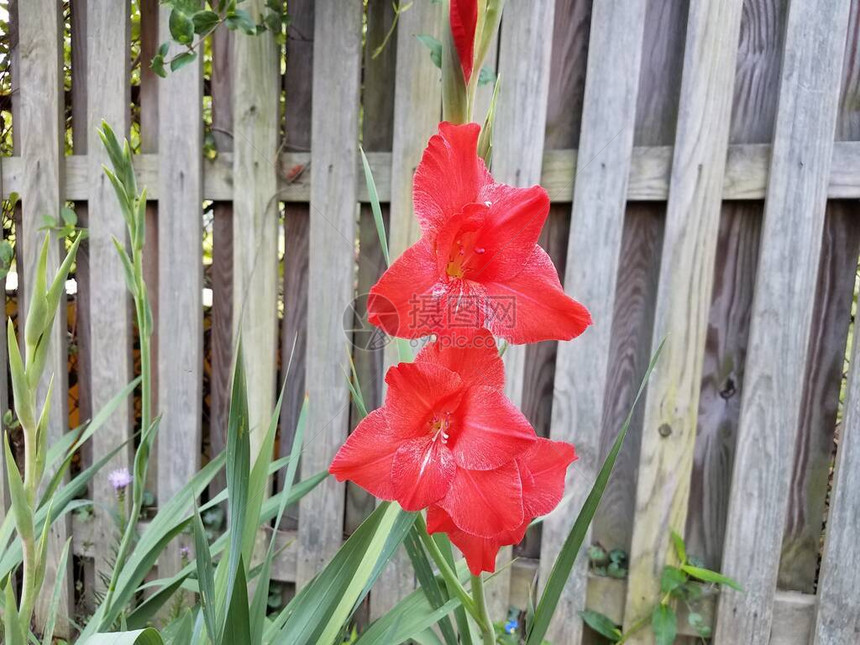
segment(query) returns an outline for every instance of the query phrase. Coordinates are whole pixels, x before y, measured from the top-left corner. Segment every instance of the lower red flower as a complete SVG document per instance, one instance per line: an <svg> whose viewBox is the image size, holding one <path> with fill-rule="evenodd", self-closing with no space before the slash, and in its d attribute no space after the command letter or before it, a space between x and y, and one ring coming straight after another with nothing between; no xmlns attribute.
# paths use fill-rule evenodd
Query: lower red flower
<svg viewBox="0 0 860 645"><path fill-rule="evenodd" d="M515 527L505 529L489 535L473 522L458 516L457 509L447 498L440 503L429 507L427 515L428 532L433 533L445 532L464 555L471 573L478 575L481 571L494 572L498 552L501 547L521 542L531 521L552 511L562 499L567 468L577 458L572 444L539 438L523 456L516 459L522 494L523 521ZM480 515L481 504L475 504L473 515Z"/></svg>

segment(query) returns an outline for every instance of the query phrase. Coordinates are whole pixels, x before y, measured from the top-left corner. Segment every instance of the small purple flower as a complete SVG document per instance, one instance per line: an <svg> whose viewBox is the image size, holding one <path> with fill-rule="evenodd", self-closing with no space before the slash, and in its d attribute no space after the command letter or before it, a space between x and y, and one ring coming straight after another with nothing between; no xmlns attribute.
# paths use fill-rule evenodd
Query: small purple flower
<svg viewBox="0 0 860 645"><path fill-rule="evenodd" d="M187 560L190 556L190 551L189 547L185 546L182 546L179 552L182 559Z"/></svg>
<svg viewBox="0 0 860 645"><path fill-rule="evenodd" d="M108 476L108 481L117 493L124 491L132 482L132 478L127 468L121 468L111 472Z"/></svg>

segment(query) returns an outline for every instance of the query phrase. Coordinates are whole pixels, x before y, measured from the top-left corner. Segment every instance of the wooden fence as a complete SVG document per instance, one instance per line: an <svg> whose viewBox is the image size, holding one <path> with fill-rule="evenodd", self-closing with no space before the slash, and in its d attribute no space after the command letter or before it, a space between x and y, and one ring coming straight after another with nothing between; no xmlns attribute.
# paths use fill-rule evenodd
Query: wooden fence
<svg viewBox="0 0 860 645"><path fill-rule="evenodd" d="M519 185L543 183L554 202L541 242L556 262L567 290L590 307L596 325L576 342L515 348L508 357L509 391L541 434L574 441L580 457L569 477L570 502L530 533L492 589L498 618L509 603L524 609L532 580L544 578L627 410L654 346L665 336L668 341L591 532L591 542L628 551L631 564L627 579L598 577L582 557L562 599L551 641L577 644L584 629L575 612L587 605L629 626L657 597L671 526L685 534L689 552L742 582L744 592L727 591L701 608L719 643L854 643L860 630L860 355L860 342L849 343L860 238L860 0L508 0L491 66L502 76L492 169L498 179ZM395 19L390 0L289 0L286 42L219 31L211 40L211 56L159 81L146 65L166 33L166 14L156 0L139 0L139 30L130 36L130 2L19 0L11 9L14 156L0 159L1 195L21 194L21 213L14 237L24 304L43 218L71 200L91 235L77 266L76 377L83 417L109 400L132 377L133 331L121 269L110 238L124 235L124 224L100 165L107 160L94 130L101 120L137 136L136 169L150 193L149 282L157 319L157 410L163 412L152 490L164 501L199 467L201 457L223 448L229 368L237 328L243 331L255 428L267 418L282 378L278 360L296 346L281 419L280 450L286 452L305 390L311 399L303 472L323 470L358 418L347 391L344 313L353 297L373 284L384 267L356 154L361 139L375 173L395 255L418 235L411 211L411 175L440 117L440 74L417 35L442 36L444 4L417 0L400 17L388 46L373 54ZM363 491L328 480L302 501L274 578L305 584L375 504ZM129 464L130 452L122 451L93 483L94 517L57 525L56 546L71 532L79 559L103 568L110 557L107 470ZM408 561L399 557L370 594L370 617L378 615L415 584ZM379 405L386 351L352 350L370 408ZM131 405L95 436L89 460L129 438L134 424ZM66 383L54 388L53 437L67 430ZM66 370L67 335L61 319L53 337L51 368ZM158 563L160 575L176 569L181 555L175 546ZM63 38L71 38L70 85L64 88ZM64 612L74 607L73 584L67 574ZM204 375L204 312L211 367ZM203 282L212 292L211 306L202 302ZM203 153L213 141L218 156Z"/></svg>

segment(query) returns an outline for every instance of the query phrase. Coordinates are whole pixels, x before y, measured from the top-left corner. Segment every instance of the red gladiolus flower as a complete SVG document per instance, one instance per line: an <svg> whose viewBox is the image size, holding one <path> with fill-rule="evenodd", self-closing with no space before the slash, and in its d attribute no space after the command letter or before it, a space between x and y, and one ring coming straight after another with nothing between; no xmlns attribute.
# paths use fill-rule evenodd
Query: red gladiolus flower
<svg viewBox="0 0 860 645"><path fill-rule="evenodd" d="M563 495L566 469L576 459L575 448L570 444L539 438L523 455L515 460L522 489L523 521L514 529L505 529L489 535L479 516L480 501L472 500L473 515L462 516L460 502L455 493L450 492L442 502L429 508L427 515L428 533L444 532L463 553L472 574L479 575L481 571L494 572L498 550L503 546L516 544L522 541L529 525L534 518L551 512L559 503Z"/></svg>
<svg viewBox="0 0 860 645"><path fill-rule="evenodd" d="M592 321L586 308L565 294L551 259L536 242L549 211L549 197L542 187L518 188L495 182L476 152L480 128L477 124L454 125L443 122L428 144L414 177L414 210L422 231L421 239L396 260L369 292L368 319L391 335L412 339L433 334L441 336L461 334L463 329L486 327L495 335L517 344L551 340L568 340L581 334Z"/></svg>
<svg viewBox="0 0 860 645"><path fill-rule="evenodd" d="M461 347L437 341L426 346L412 363L401 363L386 374L388 390L384 406L368 414L337 453L328 470L340 481L349 479L381 499L396 500L405 510L416 511L429 507L428 519L430 531L446 531L464 553L472 571L492 570L499 545L519 542L532 518L550 512L562 497L566 467L576 458L572 445L537 438L532 427L521 413L504 395L504 367L491 334L482 328Z"/></svg>
<svg viewBox="0 0 860 645"><path fill-rule="evenodd" d="M534 430L522 414L503 394L504 369L493 338L485 329L474 335L467 347L444 347L437 343L430 344L420 352L413 363L402 363L390 369L386 376L388 391L384 405L371 413L360 423L334 458L329 470L340 481L350 479L379 498L398 501L405 510L414 511L439 503L453 490L455 495L478 494L481 488L488 488L497 507L490 513L479 513L464 507L462 513L484 516L485 531L494 532L519 526L523 519L522 494L515 458L527 450L536 439ZM473 500L463 498L464 505Z"/></svg>
<svg viewBox="0 0 860 645"><path fill-rule="evenodd" d="M474 64L474 50L478 13L477 0L451 0L449 16L454 45L458 55L462 69L465 83L469 84Z"/></svg>

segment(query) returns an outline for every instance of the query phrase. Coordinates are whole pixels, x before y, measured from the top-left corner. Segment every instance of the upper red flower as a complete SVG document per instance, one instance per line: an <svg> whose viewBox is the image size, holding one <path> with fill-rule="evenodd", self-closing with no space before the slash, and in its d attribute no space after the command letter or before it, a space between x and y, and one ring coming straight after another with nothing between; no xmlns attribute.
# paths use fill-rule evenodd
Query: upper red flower
<svg viewBox="0 0 860 645"><path fill-rule="evenodd" d="M428 517L432 530L445 530L464 552L471 567L489 569L483 564L496 555L492 545L518 543L531 519L552 509L562 497L565 469L574 458L573 446L537 438L531 425L504 394L504 368L491 333L479 329L463 348L431 342L418 355L414 363L402 363L390 369L385 377L388 388L384 405L367 415L336 454L329 470L340 481L349 479L381 499L396 500L405 510L433 509Z"/></svg>
<svg viewBox="0 0 860 645"><path fill-rule="evenodd" d="M450 10L449 14L451 30L455 47L461 64L465 83L469 84L474 64L474 50L478 13L477 0L450 0Z"/></svg>
<svg viewBox="0 0 860 645"><path fill-rule="evenodd" d="M549 197L542 187L518 188L495 182L477 153L478 124L453 125L444 121L430 140L414 176L414 210L422 231L421 239L396 260L370 291L368 302L368 320L393 336L415 338L430 335L456 334L464 328L486 327L495 335L517 344L551 340L568 340L582 333L592 321L586 308L565 294L551 259L536 242L549 211Z"/></svg>

